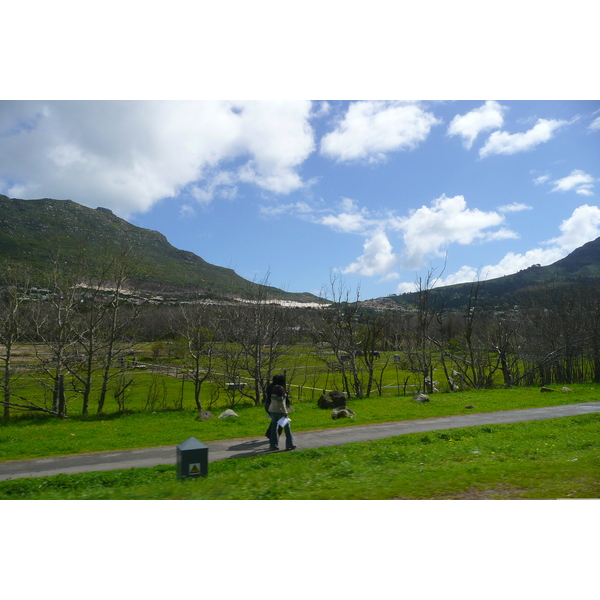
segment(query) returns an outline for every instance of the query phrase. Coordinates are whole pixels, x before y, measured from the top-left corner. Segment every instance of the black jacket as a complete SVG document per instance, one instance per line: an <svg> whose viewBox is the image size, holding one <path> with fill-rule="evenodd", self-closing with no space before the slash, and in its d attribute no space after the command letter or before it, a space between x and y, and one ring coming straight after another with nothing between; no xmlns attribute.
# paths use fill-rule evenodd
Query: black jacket
<svg viewBox="0 0 600 600"><path fill-rule="evenodd" d="M277 385L282 385L285 389L285 376L273 376L273 382L268 385L266 391L265 397L263 401L265 406L265 410L268 414L271 401L271 395L273 387ZM289 406L289 401L288 396L286 391L286 406L290 407Z"/></svg>

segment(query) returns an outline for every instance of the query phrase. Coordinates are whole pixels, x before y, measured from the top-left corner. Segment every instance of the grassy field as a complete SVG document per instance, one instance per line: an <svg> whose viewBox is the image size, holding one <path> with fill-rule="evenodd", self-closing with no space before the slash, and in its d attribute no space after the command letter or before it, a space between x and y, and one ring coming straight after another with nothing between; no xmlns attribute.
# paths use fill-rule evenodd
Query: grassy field
<svg viewBox="0 0 600 600"><path fill-rule="evenodd" d="M0 482L0 498L7 499L143 499L289 499L510 498L599 497L600 465L598 461L599 416L592 415L539 422L464 429L402 436L391 439L336 448L308 449L291 453L211 463L208 479L178 482L172 466ZM207 385L202 405L213 412L215 419L198 420L192 397L192 384L173 376L177 365L170 374L128 369L126 375L134 380L123 412L109 395L104 414L81 415L80 398L72 394L67 419L14 412L9 421L0 420L0 462L53 456L174 445L192 436L204 442L225 439L262 437L269 422L263 408L242 397L234 398L237 416L218 420L217 416L232 404L221 383L221 395L215 399ZM303 368L289 366L294 411L292 417L294 431L320 430L358 425L596 401L600 395L594 385L573 385L570 392L541 393L539 388L496 389L432 394L430 403L414 403L410 388L404 396L390 378L396 381L395 369L387 370L385 396L348 400L348 406L357 414L354 419L331 420L331 411L319 409L316 402L320 389L337 387L333 377L308 358ZM32 372L20 380L21 392L40 398L44 388Z"/></svg>
<svg viewBox="0 0 600 600"><path fill-rule="evenodd" d="M64 420L48 416L15 417L6 422L0 421L0 461L16 460L177 444L191 436L203 441L262 436L268 424L264 408L246 404L235 407L238 417L201 421L196 419L197 413L192 410L165 410L96 414L84 416L75 414ZM357 414L354 419L331 420L331 411L322 410L312 401L294 402L293 431L302 431L444 416L558 405L599 400L599 394L594 386L578 385L570 392L540 393L539 388L502 389L432 394L430 403L415 403L410 396L390 396L350 400L347 405ZM220 407L214 414L218 416L225 407Z"/></svg>
<svg viewBox="0 0 600 600"><path fill-rule="evenodd" d="M410 434L377 441L348 444L341 447L309 449L288 453L222 461L209 464L209 474L206 478L176 481L174 466L166 466L0 482L0 499L182 499L315 500L338 499L513 499L600 498L600 413L542 421L451 429L440 432Z"/></svg>
<svg viewBox="0 0 600 600"><path fill-rule="evenodd" d="M181 379L184 370L181 360L166 354L155 357L152 351L153 343L140 343L135 346L135 354L139 363L148 369L132 369L132 356L127 356L127 368L121 371L115 364L103 412L109 413L118 409L113 393L119 383L128 383L124 401L126 410L194 409L193 382ZM308 348L294 345L278 358L276 372L286 372L288 388L293 402L315 402L324 390L343 390L342 376L339 369L329 367ZM49 350L33 345L22 345L15 349L13 358L20 374L12 384L17 396L28 398L49 408L52 403L53 382L35 366L39 355L50 358ZM376 361L374 374L380 390L374 382L370 396L393 397L403 395L413 396L418 389L421 380L419 375L396 367L391 352L382 352L380 360ZM225 384L231 380L225 374L226 366L217 359L212 376L202 385L201 402L204 409L234 407L252 402L254 381L241 374L235 379L245 384L248 396L227 391ZM72 389L81 386L67 374L64 382L69 415L74 416L82 412L82 397ZM101 371L95 373L89 409L89 413L96 413ZM443 372L435 371L434 380L444 381ZM321 357L332 362L331 352L323 351ZM447 384L439 383L440 392L447 391ZM366 386L366 374L363 369L362 377ZM502 385L498 378L498 388Z"/></svg>

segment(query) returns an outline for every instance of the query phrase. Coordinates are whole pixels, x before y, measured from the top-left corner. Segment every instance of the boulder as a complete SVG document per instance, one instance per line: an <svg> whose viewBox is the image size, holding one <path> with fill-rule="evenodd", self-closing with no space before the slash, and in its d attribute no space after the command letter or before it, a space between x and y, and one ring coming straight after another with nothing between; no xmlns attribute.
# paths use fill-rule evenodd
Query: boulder
<svg viewBox="0 0 600 600"><path fill-rule="evenodd" d="M318 400L318 406L323 409L331 409L339 407L346 407L346 396L341 392L335 390L328 393L324 393Z"/></svg>
<svg viewBox="0 0 600 600"><path fill-rule="evenodd" d="M556 391L552 389L545 386L543 387L542 387L540 391L543 392L552 392Z"/></svg>
<svg viewBox="0 0 600 600"><path fill-rule="evenodd" d="M238 417L239 415L232 410L230 409L228 409L218 416L219 419L231 417Z"/></svg>
<svg viewBox="0 0 600 600"><path fill-rule="evenodd" d="M354 412L346 407L337 407L332 410L332 419L347 418L354 418L355 414Z"/></svg>
<svg viewBox="0 0 600 600"><path fill-rule="evenodd" d="M459 391L459 386L455 384L455 380L449 376L448 381L450 391Z"/></svg>
<svg viewBox="0 0 600 600"><path fill-rule="evenodd" d="M200 410L197 417L196 416L196 420L207 420L213 418L214 418L214 416L211 412L204 410Z"/></svg>
<svg viewBox="0 0 600 600"><path fill-rule="evenodd" d="M562 387L561 390L563 392L572 392L572 390L570 388L566 387Z"/></svg>
<svg viewBox="0 0 600 600"><path fill-rule="evenodd" d="M427 402L431 401L430 400L429 396L426 394L421 393L416 395L413 398L414 401L422 403Z"/></svg>

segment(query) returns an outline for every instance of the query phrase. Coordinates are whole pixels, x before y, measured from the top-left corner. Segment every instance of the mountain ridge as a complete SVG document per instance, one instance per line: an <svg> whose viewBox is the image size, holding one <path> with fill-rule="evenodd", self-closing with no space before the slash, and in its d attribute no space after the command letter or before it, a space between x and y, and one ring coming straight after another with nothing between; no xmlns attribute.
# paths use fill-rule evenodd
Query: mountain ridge
<svg viewBox="0 0 600 600"><path fill-rule="evenodd" d="M229 268L212 265L192 252L175 248L160 231L138 227L117 216L109 209L101 207L93 209L69 200L48 199L22 200L0 195L0 258L28 264L42 270L49 267L57 250L61 250L63 261L74 263L80 250L84 246L91 250L91 256L99 256L103 248L123 242L131 246L136 253L144 259L132 278L139 289L159 290L181 296L192 293L209 298L229 299L256 295L259 284L244 279ZM451 309L457 309L466 305L474 285L478 285L478 304L483 307L508 306L517 304L524 293L534 293L556 282L572 282L578 280L600 280L600 237L577 248L565 257L548 266L533 265L516 273L493 279L432 288L431 298ZM419 295L415 292L398 295L394 294L360 302L373 308L386 309L410 308ZM318 302L319 298L312 294L287 292L271 286L264 286L270 299L302 304Z"/></svg>
<svg viewBox="0 0 600 600"><path fill-rule="evenodd" d="M478 286L478 305L487 308L499 306L508 306L518 304L525 295L538 292L558 282L569 283L600 280L600 236L571 252L565 257L548 266L533 265L516 273L492 279L431 288L430 296L435 302L442 303L448 308L455 309L466 306L474 286ZM370 301L374 305L386 306L390 308L409 307L415 304L419 292L409 292L398 295L392 295Z"/></svg>
<svg viewBox="0 0 600 600"><path fill-rule="evenodd" d="M25 262L42 270L49 267L57 251L61 251L61 259L70 264L74 264L81 248L85 246L93 257L100 255L103 248L126 243L141 258L140 266L131 277L140 288L167 290L176 294L200 293L208 297L246 297L255 294L259 284L244 279L231 269L211 264L192 252L179 249L172 245L162 233L136 226L117 216L109 209L101 207L93 209L69 200L59 200L46 198L30 200L15 199L0 194L0 258L20 262ZM312 294L288 292L266 285L269 298L301 303L315 302L319 299Z"/></svg>

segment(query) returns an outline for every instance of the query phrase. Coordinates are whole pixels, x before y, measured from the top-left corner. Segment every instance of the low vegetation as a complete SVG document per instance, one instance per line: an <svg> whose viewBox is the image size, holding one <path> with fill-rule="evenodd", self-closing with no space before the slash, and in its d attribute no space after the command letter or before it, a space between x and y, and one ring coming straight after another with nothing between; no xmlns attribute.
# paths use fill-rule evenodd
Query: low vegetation
<svg viewBox="0 0 600 600"><path fill-rule="evenodd" d="M258 499L513 499L600 498L600 441L598 437L600 414L592 414L544 421L451 429L440 432L410 434L378 441L348 444L341 447L309 449L274 455L228 460L210 464L208 477L181 481L176 479L174 466L166 466L0 482L0 499Z"/></svg>
<svg viewBox="0 0 600 600"><path fill-rule="evenodd" d="M200 421L195 410L173 410L114 412L98 415L74 415L66 419L58 419L45 415L16 417L0 425L0 461L15 460L83 453L108 451L177 444L192 436L204 442L216 440L262 436L268 423L263 407L247 403L234 408L239 417L217 418L224 406L215 411L215 418ZM415 403L410 396L391 396L376 398L350 400L347 405L357 414L353 419L331 420L331 411L320 409L314 401L294 401L293 431L303 431L464 414L470 413L531 408L594 401L598 399L597 387L578 385L570 392L540 393L539 388L523 388L511 390L476 390L465 392L432 394L428 403Z"/></svg>

